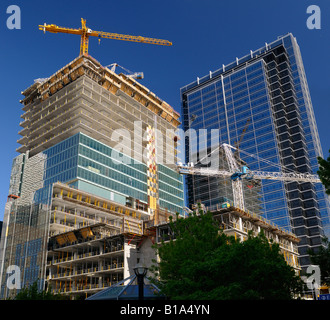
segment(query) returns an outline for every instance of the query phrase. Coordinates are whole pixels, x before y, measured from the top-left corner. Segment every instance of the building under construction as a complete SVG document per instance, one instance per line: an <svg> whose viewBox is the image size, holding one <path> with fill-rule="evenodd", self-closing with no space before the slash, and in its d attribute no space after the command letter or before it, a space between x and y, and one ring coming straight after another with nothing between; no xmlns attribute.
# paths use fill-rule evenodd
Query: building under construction
<svg viewBox="0 0 330 320"><path fill-rule="evenodd" d="M268 240L278 244L283 255L286 261L295 271L298 275L301 270L298 260L298 255L299 257L297 246L300 240L296 235L278 226L271 221L264 218L260 215L247 210L245 211L233 206L224 207L223 205L219 204L210 207L201 206L204 212L211 212L215 221L219 227L225 234L241 241L247 240L249 235L256 236L262 231ZM175 239L175 235L172 231L168 223L157 225L156 242L167 241L171 239ZM194 210L197 215L200 210L196 204Z"/></svg>
<svg viewBox="0 0 330 320"><path fill-rule="evenodd" d="M152 244L175 239L165 213L156 226L153 220L142 220L137 217L138 212L130 208L124 207L97 197L92 197L92 201L100 201L102 209L84 201L89 195L62 184L58 183L54 185L53 204L50 227L52 231L48 243L46 275L47 282L53 293L67 294L74 298L81 297L88 297L131 276L136 263L141 262L148 266L153 264L152 260L157 259ZM301 270L298 261L298 252L297 245L299 240L295 235L280 228L273 223L253 213L243 211L235 207L223 208L219 205L209 209L212 213L219 226L227 235L231 235L244 241L250 232L256 235L262 230L267 238L279 244L280 249L286 261L298 274ZM79 221L79 228L76 221ZM77 228L72 227L77 224Z"/></svg>
<svg viewBox="0 0 330 320"><path fill-rule="evenodd" d="M182 177L173 167L177 160L177 139L174 131L179 125L179 114L169 105L129 75L118 74L103 66L90 56L81 55L47 79L39 79L23 92L23 111L18 151L19 155L13 160L8 201L5 208L3 234L1 241L1 297L8 297L6 283L8 266L15 265L20 267L22 287L39 280L39 288L44 288L46 279L55 280L55 274L62 274L71 271L81 273L75 280L75 288L98 285L106 286L129 274L136 263L136 258L127 248L140 243L144 234L144 221L151 221L156 224L177 212L181 214L184 206ZM67 264L59 263L60 259L72 259L76 255L94 255L95 249L102 250L103 257L86 258L80 267L69 269ZM86 279L84 271L96 268L105 270L102 274ZM73 244L69 255L59 248L67 237ZM96 237L98 241L83 245L80 241ZM48 261L57 261L58 270L48 266ZM51 285L58 289L66 287L59 281L59 287Z"/></svg>

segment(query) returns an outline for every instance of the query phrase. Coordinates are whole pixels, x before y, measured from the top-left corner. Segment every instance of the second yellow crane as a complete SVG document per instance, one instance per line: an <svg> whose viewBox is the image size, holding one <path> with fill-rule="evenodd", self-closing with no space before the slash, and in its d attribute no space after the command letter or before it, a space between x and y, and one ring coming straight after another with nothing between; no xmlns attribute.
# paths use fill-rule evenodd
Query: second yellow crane
<svg viewBox="0 0 330 320"><path fill-rule="evenodd" d="M101 31L96 31L89 29L86 25L86 21L81 17L81 21L82 27L79 29L67 28L58 26L53 24L49 24L39 25L39 30L46 31L53 33L64 33L80 35L81 36L80 55L88 55L89 37L92 36L100 38L103 38L119 40L129 41L161 45L170 46L173 44L167 40L157 39L139 36L126 35L114 33L110 33Z"/></svg>

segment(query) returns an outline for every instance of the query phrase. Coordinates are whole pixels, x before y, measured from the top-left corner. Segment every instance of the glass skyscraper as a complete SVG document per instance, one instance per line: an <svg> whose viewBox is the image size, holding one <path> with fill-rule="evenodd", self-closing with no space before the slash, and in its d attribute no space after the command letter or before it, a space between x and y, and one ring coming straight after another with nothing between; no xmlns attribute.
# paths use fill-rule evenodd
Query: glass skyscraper
<svg viewBox="0 0 330 320"><path fill-rule="evenodd" d="M213 72L181 88L183 123L184 130L193 129L207 129L207 141L209 147L211 142L211 129L219 129L219 144L225 143L239 147L239 155L251 170L274 172L316 173L318 167L317 156L322 156L322 152L313 109L299 47L292 34L287 34L249 54ZM330 205L322 184L306 182L301 183L266 180L260 180L259 184L244 183L243 191L247 209L258 213L289 231L294 232L300 239L299 247L300 263L303 268L310 263L307 251L310 247L316 249L321 245L321 238L324 234L330 236ZM190 175L186 177L188 204L192 205L200 200L207 206L215 205L233 196L228 187L230 179ZM192 139L187 135L185 142L186 163L191 160Z"/></svg>

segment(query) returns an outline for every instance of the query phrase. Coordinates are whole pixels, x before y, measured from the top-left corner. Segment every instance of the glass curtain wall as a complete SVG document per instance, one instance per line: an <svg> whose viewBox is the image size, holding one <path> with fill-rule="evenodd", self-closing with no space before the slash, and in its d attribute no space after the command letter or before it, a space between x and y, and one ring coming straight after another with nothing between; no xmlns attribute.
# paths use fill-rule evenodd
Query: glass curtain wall
<svg viewBox="0 0 330 320"><path fill-rule="evenodd" d="M240 59L213 72L181 89L183 124L184 130L219 129L219 143L227 143L240 148L236 154L253 170L275 172L316 173L318 168L317 157L322 155L315 118L298 44L292 35L288 34ZM246 208L261 214L281 227L294 232L301 239L299 249L302 266L309 264L308 248L317 248L321 243L322 234L329 236L329 226L330 206L322 184L304 183L261 180L259 185L247 184L243 186L244 199ZM223 197L230 196L225 179L199 176L187 176L187 198L190 206L201 200L206 206L212 206L222 201ZM196 144L193 139L187 137L185 141L186 164L192 160L190 148ZM208 146L211 141L208 134Z"/></svg>

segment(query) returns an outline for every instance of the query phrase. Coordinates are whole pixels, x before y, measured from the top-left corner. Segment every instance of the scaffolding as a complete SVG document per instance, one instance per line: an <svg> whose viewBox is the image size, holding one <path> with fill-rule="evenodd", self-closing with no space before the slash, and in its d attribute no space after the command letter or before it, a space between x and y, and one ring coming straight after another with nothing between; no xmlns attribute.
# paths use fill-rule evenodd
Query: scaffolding
<svg viewBox="0 0 330 320"><path fill-rule="evenodd" d="M81 295L86 297L123 280L129 267L125 258L132 249L135 253L141 246L146 239L150 239L154 244L157 226L169 223L169 217L174 215L165 209L157 208L159 220L157 225L147 211L132 208L69 186L63 183L58 182L53 185L53 189L49 220L49 234L46 271L47 279L47 286L51 287L54 293L70 294L74 299Z"/></svg>

